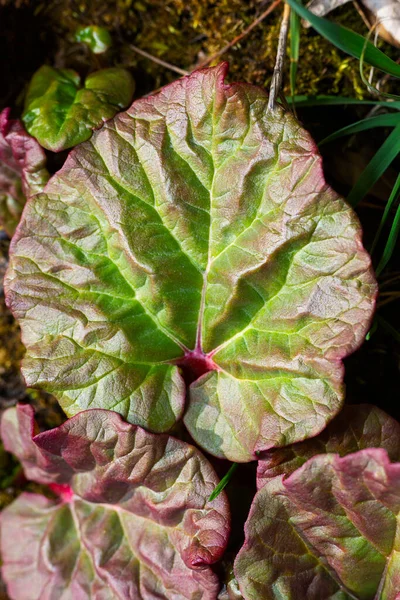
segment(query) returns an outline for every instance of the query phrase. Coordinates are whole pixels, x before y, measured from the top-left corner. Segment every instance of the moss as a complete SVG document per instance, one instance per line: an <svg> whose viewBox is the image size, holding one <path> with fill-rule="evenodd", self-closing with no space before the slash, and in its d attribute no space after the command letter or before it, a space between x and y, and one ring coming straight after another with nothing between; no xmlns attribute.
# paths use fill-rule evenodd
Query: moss
<svg viewBox="0 0 400 600"><path fill-rule="evenodd" d="M45 2L35 2L35 14L44 13L59 41L56 53L58 66L101 66L106 63L121 64L135 68L139 94L146 93L176 78L176 74L136 54L130 47L132 43L155 56L184 69L189 70L200 64L205 57L212 55L250 25L267 5L256 0L203 0L87 0L52 0ZM303 94L330 93L361 97L369 94L360 79L358 61L343 54L311 29L302 28L297 93ZM280 17L282 10L279 6L274 12L252 30L243 40L223 56L229 61L232 79L246 80L265 87L269 85L274 65ZM73 36L77 28L89 24L104 26L110 30L115 46L104 56L97 58L73 42ZM334 12L335 20L365 35L366 27L351 3ZM289 91L288 76L285 91ZM384 49L393 52L386 44ZM35 0L25 0L29 5Z"/></svg>

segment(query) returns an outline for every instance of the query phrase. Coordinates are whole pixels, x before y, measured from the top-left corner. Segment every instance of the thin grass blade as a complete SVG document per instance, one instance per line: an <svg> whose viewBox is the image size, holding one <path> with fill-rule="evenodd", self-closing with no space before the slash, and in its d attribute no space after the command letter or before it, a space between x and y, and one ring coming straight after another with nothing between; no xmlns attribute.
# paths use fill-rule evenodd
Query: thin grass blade
<svg viewBox="0 0 400 600"><path fill-rule="evenodd" d="M400 125L397 125L386 139L367 166L358 180L352 189L347 199L350 204L354 207L361 201L383 174L400 152Z"/></svg>
<svg viewBox="0 0 400 600"><path fill-rule="evenodd" d="M400 78L400 65L391 59L362 36L355 32L338 24L321 17L315 15L302 5L296 0L286 0L293 10L312 25L316 31L338 48L350 55L359 59L363 56L365 62L392 76Z"/></svg>
<svg viewBox="0 0 400 600"><path fill-rule="evenodd" d="M398 342L400 342L400 333L388 322L382 317L378 314L376 318L377 319L378 325L382 327L386 332L393 336L394 339Z"/></svg>
<svg viewBox="0 0 400 600"><path fill-rule="evenodd" d="M296 12L292 10L290 16L290 86L291 92L292 104L294 104L294 99L295 95L297 74L299 57L300 39L300 18Z"/></svg>
<svg viewBox="0 0 400 600"><path fill-rule="evenodd" d="M390 260L396 246L400 230L400 204L397 208L390 232L381 258L376 269L376 275L379 276L386 266Z"/></svg>
<svg viewBox="0 0 400 600"><path fill-rule="evenodd" d="M348 135L352 135L360 132L378 127L388 127L392 126L394 127L400 123L400 114L385 114L361 120L340 129L326 137L317 145L321 146L337 139Z"/></svg>
<svg viewBox="0 0 400 600"><path fill-rule="evenodd" d="M220 481L211 494L208 499L210 502L214 500L222 491L227 485L232 477L238 466L238 463L233 463L228 471L225 475Z"/></svg>
<svg viewBox="0 0 400 600"><path fill-rule="evenodd" d="M399 174L393 188L388 201L385 208L380 224L374 239L371 247L370 254L372 255L375 249L381 234L383 228L387 220L394 202L396 202L400 195L400 174Z"/></svg>
<svg viewBox="0 0 400 600"><path fill-rule="evenodd" d="M374 100L370 99L362 100L356 98L324 95L311 96L305 95L295 95L293 101L297 107L331 106L334 105L374 105L383 106L389 109L393 109L400 110L400 101Z"/></svg>

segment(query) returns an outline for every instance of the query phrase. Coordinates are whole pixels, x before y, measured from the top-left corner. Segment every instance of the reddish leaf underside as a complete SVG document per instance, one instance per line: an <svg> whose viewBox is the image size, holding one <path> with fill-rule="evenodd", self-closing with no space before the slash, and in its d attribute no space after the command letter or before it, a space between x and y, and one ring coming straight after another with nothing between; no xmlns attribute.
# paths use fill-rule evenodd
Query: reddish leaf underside
<svg viewBox="0 0 400 600"><path fill-rule="evenodd" d="M259 465L259 490L256 495L245 527L246 540L235 562L235 573L245 600L298 600L303 597L309 600L397 600L400 592L400 541L399 537L400 501L400 425L377 408L367 406L346 408L337 423L333 421L321 436L286 449L271 451Z"/></svg>
<svg viewBox="0 0 400 600"><path fill-rule="evenodd" d="M19 221L27 197L42 191L49 175L45 167L46 161L45 153L37 141L26 132L21 122L9 118L10 109L6 108L0 114L0 223L11 238Z"/></svg>
<svg viewBox="0 0 400 600"><path fill-rule="evenodd" d="M265 91L245 84L225 85L226 64L176 81L152 97L141 99L104 125L90 140L71 152L65 166L50 180L45 193L31 200L11 249L11 264L6 280L7 302L20 323L27 352L22 369L29 386L41 386L54 393L69 416L89 407L114 409L131 422L156 432L168 430L183 414L187 397L185 423L193 438L209 453L241 462L254 460L260 451L293 443L319 433L340 408L343 396L343 358L359 346L371 321L376 289L369 258L362 246L360 226L352 209L326 185L314 142L293 117L279 108L269 112Z"/></svg>
<svg viewBox="0 0 400 600"><path fill-rule="evenodd" d="M2 573L12 600L40 600L58 598L65 600L103 599L215 600L219 589L218 579L209 566L220 558L225 548L229 532L229 509L224 493L211 503L207 500L218 481L213 469L199 451L185 443L166 435L154 435L124 422L119 415L111 411L93 410L82 412L56 429L34 435L33 411L28 405L6 411L2 418L1 431L5 447L19 458L27 476L38 482L50 484L50 488L59 496L59 500L51 500L35 494L23 494L3 511L1 518Z"/></svg>

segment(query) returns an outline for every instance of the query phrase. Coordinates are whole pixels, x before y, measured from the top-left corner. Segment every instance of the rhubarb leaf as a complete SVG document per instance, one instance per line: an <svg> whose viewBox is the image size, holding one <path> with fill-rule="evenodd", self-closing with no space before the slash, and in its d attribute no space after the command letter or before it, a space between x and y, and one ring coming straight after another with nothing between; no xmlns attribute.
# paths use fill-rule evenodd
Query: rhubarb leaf
<svg viewBox="0 0 400 600"><path fill-rule="evenodd" d="M347 409L335 427L335 420L319 438L298 444L292 449L271 451L259 467L259 490L255 496L245 528L245 542L235 562L235 574L245 600L295 600L306 597L313 600L397 600L400 587L400 543L398 534L400 517L400 425L376 408L364 406Z"/></svg>
<svg viewBox="0 0 400 600"><path fill-rule="evenodd" d="M0 223L8 235L12 236L19 221L27 197L43 190L49 176L45 167L46 157L43 150L35 139L26 132L21 122L9 118L10 109L6 108L0 114Z"/></svg>
<svg viewBox="0 0 400 600"><path fill-rule="evenodd" d="M22 368L29 386L41 386L54 393L69 416L89 407L109 408L121 413L127 420L154 431L166 431L181 416L189 386L185 423L194 439L210 453L238 462L252 461L260 451L316 435L339 410L343 395L341 359L360 345L369 326L377 289L367 254L362 247L359 223L351 208L326 185L314 142L291 115L280 109L268 111L265 91L243 84L225 85L226 65L200 71L170 85L156 95L136 101L129 110L110 121L86 143L72 152L63 168L50 180L45 193L30 203L11 249L11 265L6 282L7 302L20 323L27 354Z"/></svg>
<svg viewBox="0 0 400 600"><path fill-rule="evenodd" d="M128 105L132 98L134 86L132 78L127 70L120 68L114 68L104 69L91 74L87 77L82 88L79 75L75 71L68 69L57 69L44 65L34 74L28 89L23 116L23 120L29 133L37 139L44 148L57 152L74 146L88 139L92 134L93 129L99 128L105 121L111 118L120 110Z"/></svg>
<svg viewBox="0 0 400 600"><path fill-rule="evenodd" d="M301 466L310 458L318 454L337 453L342 456L369 448L384 448L392 461L400 461L400 424L377 407L365 404L366 405L347 405L322 433L316 437L287 447L276 449L263 453L257 468L257 488L261 489L265 483L273 477L280 475L288 476Z"/></svg>
<svg viewBox="0 0 400 600"><path fill-rule="evenodd" d="M196 448L167 435L153 435L136 426L128 425L116 412L97 410L84 411L55 429L34 435L33 410L28 405L6 410L1 427L5 447L19 458L27 476L38 482L47 483L59 496L58 500L50 500L38 495L25 493L4 510L1 517L2 573L12 600L30 600L42 598L58 598L78 600L90 598L161 600L215 600L219 588L218 579L209 566L219 559L224 551L229 533L229 509L224 493L211 503L207 499L218 481L212 467Z"/></svg>

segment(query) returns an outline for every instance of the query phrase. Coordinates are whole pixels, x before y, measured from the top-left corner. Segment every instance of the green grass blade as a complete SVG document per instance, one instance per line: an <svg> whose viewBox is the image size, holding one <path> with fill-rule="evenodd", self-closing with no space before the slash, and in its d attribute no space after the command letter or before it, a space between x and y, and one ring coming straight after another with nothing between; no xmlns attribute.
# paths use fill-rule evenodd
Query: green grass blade
<svg viewBox="0 0 400 600"><path fill-rule="evenodd" d="M389 109L393 109L400 110L400 101L374 100L369 99L361 100L355 98L335 96L325 95L310 96L306 95L296 95L293 100L297 107L331 106L332 105L375 105L384 106Z"/></svg>
<svg viewBox="0 0 400 600"><path fill-rule="evenodd" d="M290 85L292 101L294 105L294 99L296 87L296 83L298 66L299 57L300 37L300 19L298 15L295 11L291 10L290 17Z"/></svg>
<svg viewBox="0 0 400 600"><path fill-rule="evenodd" d="M378 229L372 244L370 252L372 255L380 237L381 232L387 220L393 205L400 195L400 174L399 174L393 188L386 206Z"/></svg>
<svg viewBox="0 0 400 600"><path fill-rule="evenodd" d="M397 94L393 94L384 92L373 85L371 81L365 76L364 71L364 62L366 49L373 31L372 28L365 39L364 46L360 59L359 64L359 70L361 78L364 84L372 94L376 94L382 97L390 99L399 100L400 96ZM372 75L373 68L371 72Z"/></svg>
<svg viewBox="0 0 400 600"><path fill-rule="evenodd" d="M210 502L216 498L219 495L229 482L232 477L238 466L238 463L233 463L228 471L215 488L211 494L208 499Z"/></svg>
<svg viewBox="0 0 400 600"><path fill-rule="evenodd" d="M376 269L376 275L379 276L388 263L391 257L396 246L397 241L400 230L400 204L397 208L390 232L380 261Z"/></svg>
<svg viewBox="0 0 400 600"><path fill-rule="evenodd" d="M356 133L378 127L396 126L396 125L400 124L400 115L395 113L396 114L386 114L364 119L342 128L331 134L322 140L318 145L321 146L325 144L347 135L351 135Z"/></svg>
<svg viewBox="0 0 400 600"><path fill-rule="evenodd" d="M286 0L289 5L303 18L307 20L314 28L319 33L334 45L343 51L352 56L359 59L363 58L365 62L392 76L400 78L400 65L387 56L362 36L340 25L321 17L315 15L303 6L296 0Z"/></svg>
<svg viewBox="0 0 400 600"><path fill-rule="evenodd" d="M393 336L393 337L396 341L400 342L400 333L389 323L382 317L379 314L376 318L379 325L388 333Z"/></svg>
<svg viewBox="0 0 400 600"><path fill-rule="evenodd" d="M376 319L374 319L370 329L365 337L366 341L369 341L374 333L375 333L378 327L378 324Z"/></svg>
<svg viewBox="0 0 400 600"><path fill-rule="evenodd" d="M350 204L354 207L359 203L373 186L379 179L390 165L394 159L400 152L400 125L397 125L386 139L367 166L358 180L352 189L347 199Z"/></svg>

